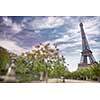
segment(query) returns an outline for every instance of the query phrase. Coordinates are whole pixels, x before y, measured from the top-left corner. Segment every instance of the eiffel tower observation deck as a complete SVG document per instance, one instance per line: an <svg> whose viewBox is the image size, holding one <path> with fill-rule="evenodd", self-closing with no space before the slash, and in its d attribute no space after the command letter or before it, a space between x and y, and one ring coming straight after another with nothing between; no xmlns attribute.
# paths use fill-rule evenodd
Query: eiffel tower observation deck
<svg viewBox="0 0 100 100"><path fill-rule="evenodd" d="M80 23L81 34L82 40L82 46L81 59L79 64L78 65L79 69L81 67L87 67L95 63L97 63L92 53L92 51L91 51L86 37L83 26L83 23Z"/></svg>

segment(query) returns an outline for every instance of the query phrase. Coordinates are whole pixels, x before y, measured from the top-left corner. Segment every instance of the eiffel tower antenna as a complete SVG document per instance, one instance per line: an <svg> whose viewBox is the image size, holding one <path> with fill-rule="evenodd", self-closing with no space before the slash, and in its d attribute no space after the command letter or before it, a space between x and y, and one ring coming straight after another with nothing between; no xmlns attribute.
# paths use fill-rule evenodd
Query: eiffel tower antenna
<svg viewBox="0 0 100 100"><path fill-rule="evenodd" d="M79 62L78 67L86 67L95 63L97 63L93 55L92 56L92 51L91 51L86 37L83 27L83 23L80 23L81 34L82 40L82 46L81 59L80 64Z"/></svg>

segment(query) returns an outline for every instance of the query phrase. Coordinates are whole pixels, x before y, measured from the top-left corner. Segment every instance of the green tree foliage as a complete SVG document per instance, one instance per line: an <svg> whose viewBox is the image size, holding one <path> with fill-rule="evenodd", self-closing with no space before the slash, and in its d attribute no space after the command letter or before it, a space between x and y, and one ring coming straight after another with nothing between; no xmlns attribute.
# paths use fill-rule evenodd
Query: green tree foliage
<svg viewBox="0 0 100 100"><path fill-rule="evenodd" d="M62 75L64 77L66 73L66 68L67 68L64 64L65 62L63 56L61 57L58 56L56 59L57 60L52 62L52 66L51 73L50 72L51 77L56 78L61 78Z"/></svg>
<svg viewBox="0 0 100 100"><path fill-rule="evenodd" d="M60 56L59 54L59 50L56 45L50 45L50 43L46 43L48 44L42 44L35 46L33 50L30 52L28 52L17 58L17 66L16 70L17 74L20 78L20 79L24 79L25 81L28 81L26 80L24 78L25 74L27 79L27 75L29 77L28 75L30 75L30 79L31 81L35 79L32 77L35 77L39 79L41 71L43 74L42 78L43 77L45 80L46 71L48 71L48 76L53 77L59 77L63 75L64 75L65 68L64 63L65 63L64 61L64 57Z"/></svg>
<svg viewBox="0 0 100 100"><path fill-rule="evenodd" d="M95 64L91 66L91 69L93 74L92 75L92 79L98 79L96 80L100 81L100 64Z"/></svg>
<svg viewBox="0 0 100 100"><path fill-rule="evenodd" d="M69 78L73 79L84 80L96 80L100 81L100 64L96 63L92 65L85 68L81 68L76 71L69 73L69 75L67 75L68 78L71 79Z"/></svg>
<svg viewBox="0 0 100 100"><path fill-rule="evenodd" d="M7 64L9 64L10 60L9 54L7 50L1 47L0 48L0 75L4 75L6 73L7 69L6 66L7 68Z"/></svg>
<svg viewBox="0 0 100 100"><path fill-rule="evenodd" d="M30 82L33 78L33 74L32 67L26 58L22 56L18 56L20 57L17 57L17 61L16 70L17 80L18 78L19 82Z"/></svg>

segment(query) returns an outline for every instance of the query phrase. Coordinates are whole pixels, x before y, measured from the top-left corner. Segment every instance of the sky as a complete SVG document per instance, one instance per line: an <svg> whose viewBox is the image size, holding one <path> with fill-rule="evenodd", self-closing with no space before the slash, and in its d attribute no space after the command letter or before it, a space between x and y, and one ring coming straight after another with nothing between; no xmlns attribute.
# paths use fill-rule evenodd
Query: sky
<svg viewBox="0 0 100 100"><path fill-rule="evenodd" d="M5 48L11 52L13 52L19 55L24 52L30 51L34 46L39 44L40 43L46 43L50 42L52 44L57 44L58 47L60 51L60 54L64 56L66 60L66 64L67 64L70 71L73 71L77 69L77 66L79 62L80 64L80 60L82 48L81 36L79 24L81 21L83 24L87 39L89 43L90 49L91 49L96 60L96 61L100 61L100 17L98 16L8 16L0 17L0 46L1 46Z"/></svg>

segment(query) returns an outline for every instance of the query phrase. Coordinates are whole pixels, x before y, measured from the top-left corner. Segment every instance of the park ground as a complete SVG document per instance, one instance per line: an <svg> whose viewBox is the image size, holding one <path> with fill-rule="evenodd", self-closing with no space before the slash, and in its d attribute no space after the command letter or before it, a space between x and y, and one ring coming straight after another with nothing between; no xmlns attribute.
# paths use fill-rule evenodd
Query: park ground
<svg viewBox="0 0 100 100"><path fill-rule="evenodd" d="M63 82L63 80L62 79L58 79L54 78L55 79L48 79L48 83L98 83L100 82L95 81L91 81L81 80L77 80L69 79L65 79L65 82ZM46 83L46 81L32 81L32 83Z"/></svg>

